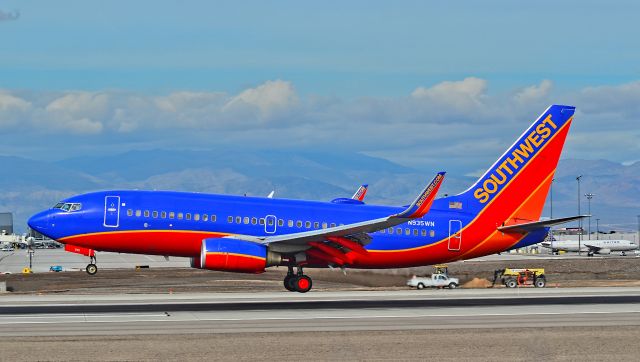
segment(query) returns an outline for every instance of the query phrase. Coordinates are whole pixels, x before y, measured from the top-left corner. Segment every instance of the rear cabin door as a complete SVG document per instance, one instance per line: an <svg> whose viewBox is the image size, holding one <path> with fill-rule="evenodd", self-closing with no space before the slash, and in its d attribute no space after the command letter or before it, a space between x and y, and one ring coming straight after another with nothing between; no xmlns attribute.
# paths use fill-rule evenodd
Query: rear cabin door
<svg viewBox="0 0 640 362"><path fill-rule="evenodd" d="M449 220L449 232L448 249L451 251L459 251L461 247L462 237L462 224L460 220Z"/></svg>
<svg viewBox="0 0 640 362"><path fill-rule="evenodd" d="M272 215L267 215L265 218L265 232L269 234L272 234L276 232L276 223L277 219L276 216Z"/></svg>
<svg viewBox="0 0 640 362"><path fill-rule="evenodd" d="M120 198L119 196L118 196L105 196L104 222L104 226L107 227L117 228L119 225Z"/></svg>

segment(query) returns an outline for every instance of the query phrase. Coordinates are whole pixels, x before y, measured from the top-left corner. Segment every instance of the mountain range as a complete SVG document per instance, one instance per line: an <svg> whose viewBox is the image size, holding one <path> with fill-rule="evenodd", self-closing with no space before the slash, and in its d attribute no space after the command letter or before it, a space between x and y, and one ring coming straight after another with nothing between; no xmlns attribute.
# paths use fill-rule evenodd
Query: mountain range
<svg viewBox="0 0 640 362"><path fill-rule="evenodd" d="M360 184L368 183L370 187L366 199L368 203L403 205L409 203L438 170L419 170L394 163L387 160L358 153L327 150L311 151L290 150L266 151L238 149L212 150L162 150L132 151L110 156L83 156L53 162L39 161L13 156L0 156L0 162L4 175L0 180L0 211L14 212L15 230L22 232L26 231L26 219L32 214L74 194L96 190L117 188L173 190L258 196L266 195L275 189L275 197L300 199L329 200L338 197L350 197ZM600 230L636 230L637 216L640 212L640 162L625 165L605 160L564 159L560 161L553 185L553 217L577 215L578 201L576 176L581 175L581 213L588 213L588 203L584 193L594 193L591 203L592 227L595 231L595 218L600 218ZM448 174L440 194L453 194L465 190L476 179L453 172ZM542 215L548 217L551 213L551 196ZM490 167L486 164L477 168Z"/></svg>

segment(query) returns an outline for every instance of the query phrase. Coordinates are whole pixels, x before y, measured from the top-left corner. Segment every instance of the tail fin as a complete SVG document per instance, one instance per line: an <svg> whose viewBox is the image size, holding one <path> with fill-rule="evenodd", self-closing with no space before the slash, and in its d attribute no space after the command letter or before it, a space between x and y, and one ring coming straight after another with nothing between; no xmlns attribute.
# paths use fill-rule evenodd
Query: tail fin
<svg viewBox="0 0 640 362"><path fill-rule="evenodd" d="M493 209L497 221L504 225L525 221L535 221L539 220L560 155L575 111L575 107L562 105L551 105L516 141L468 190L454 197L467 205L466 209L470 211L487 213L488 209Z"/></svg>

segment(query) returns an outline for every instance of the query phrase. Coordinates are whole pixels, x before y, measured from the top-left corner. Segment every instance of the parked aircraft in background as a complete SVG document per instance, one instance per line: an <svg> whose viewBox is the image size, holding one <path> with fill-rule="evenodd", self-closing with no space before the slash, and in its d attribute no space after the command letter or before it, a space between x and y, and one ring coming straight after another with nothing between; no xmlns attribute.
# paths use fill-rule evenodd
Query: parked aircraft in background
<svg viewBox="0 0 640 362"><path fill-rule="evenodd" d="M457 195L435 199L436 194L444 178L444 172L439 172L408 207L366 205L357 199L339 199L323 202L162 191L134 191L116 190L90 193L71 197L33 216L28 222L30 227L66 245L67 250L83 253L92 259L86 271L94 275L97 269L94 250L191 257L193 268L262 274L270 266L283 266L289 268L283 284L290 291L306 292L312 288L312 281L304 272L304 267L381 268L398 268L427 265L478 257L541 242L546 237L549 226L579 218L575 217L538 221L575 111L571 106L555 105L548 108L469 189Z"/></svg>
<svg viewBox="0 0 640 362"><path fill-rule="evenodd" d="M581 240L580 242L577 240L552 240L554 241L540 243L545 247L550 249L554 252L562 251L577 252L579 251L586 252L588 256L592 256L595 254L609 254L612 252L619 252L623 255L626 255L626 252L638 249L638 244L628 240Z"/></svg>

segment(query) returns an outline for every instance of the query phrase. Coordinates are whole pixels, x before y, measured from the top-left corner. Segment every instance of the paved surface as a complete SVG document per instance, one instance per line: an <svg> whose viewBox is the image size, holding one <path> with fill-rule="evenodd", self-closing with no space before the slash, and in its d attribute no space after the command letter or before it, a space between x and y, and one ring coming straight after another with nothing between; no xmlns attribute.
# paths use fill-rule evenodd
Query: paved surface
<svg viewBox="0 0 640 362"><path fill-rule="evenodd" d="M188 258L172 257L167 260L161 256L112 253L108 252L97 252L99 269L107 269L134 268L138 265L147 265L153 268L170 267L175 268L191 266ZM66 252L62 249L36 249L32 260L34 272L48 272L50 267L56 265L62 266L64 270L77 270L84 269L88 263L88 258L82 255ZM526 254L504 253L500 255L496 254L470 260L475 262L480 261L508 261L531 260L570 260L587 258L586 255L579 256L573 252L560 255L540 254ZM29 257L26 250L8 251L0 252L0 273L6 272L17 273L21 272L24 267L29 265ZM617 254L593 257L596 259L601 258L616 258ZM626 258L634 258L636 254L631 254Z"/></svg>
<svg viewBox="0 0 640 362"><path fill-rule="evenodd" d="M69 335L118 335L125 329L127 334L178 333L229 333L303 331L387 330L462 328L590 326L640 326L640 288L581 288L565 289L516 291L511 290L358 292L311 293L303 295L288 293L218 294L196 294L159 296L147 295L82 296L82 301L73 296L9 296L0 300L0 327L0 336Z"/></svg>
<svg viewBox="0 0 640 362"><path fill-rule="evenodd" d="M172 257L167 260L162 256L126 254L105 252L98 252L97 256L99 269L105 269L134 268L139 265L146 265L153 268L166 267L190 267L190 262L188 258ZM62 249L35 249L32 261L32 270L37 273L42 272L48 272L51 266L62 266L65 271L84 269L89 261L88 257L74 253L66 252ZM0 252L0 273L6 272L17 273L21 272L23 268L29 266L29 256L27 250L18 249L20 250Z"/></svg>
<svg viewBox="0 0 640 362"><path fill-rule="evenodd" d="M640 288L560 288L556 289L496 290L453 290L365 292L256 293L230 293L143 295L13 295L0 297L0 360L256 360L352 360L356 359L413 360L590 360L607 361L638 360L640 328ZM125 311L133 305L135 311Z"/></svg>

